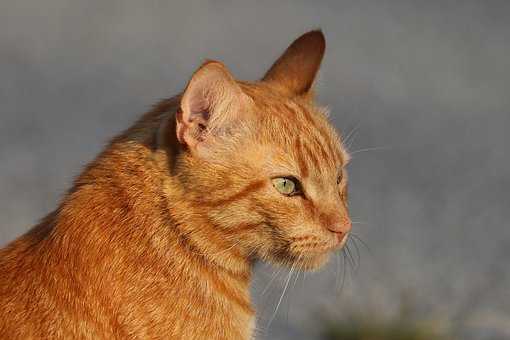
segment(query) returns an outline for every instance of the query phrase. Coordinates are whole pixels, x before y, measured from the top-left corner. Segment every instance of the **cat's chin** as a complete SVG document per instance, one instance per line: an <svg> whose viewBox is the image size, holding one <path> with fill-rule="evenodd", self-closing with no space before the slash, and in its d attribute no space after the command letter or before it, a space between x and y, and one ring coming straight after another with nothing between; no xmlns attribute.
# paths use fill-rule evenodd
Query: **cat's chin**
<svg viewBox="0 0 510 340"><path fill-rule="evenodd" d="M319 254L302 258L297 259L293 262L295 263L295 267L299 268L301 270L310 271L314 271L319 269L325 265L328 262L331 255L330 253L321 253L323 254Z"/></svg>
<svg viewBox="0 0 510 340"><path fill-rule="evenodd" d="M276 259L274 261L270 261L278 265L283 266L297 270L304 271L313 271L318 270L325 265L328 261L331 255L332 254L328 252L323 253L297 257L293 256L289 256L284 258Z"/></svg>

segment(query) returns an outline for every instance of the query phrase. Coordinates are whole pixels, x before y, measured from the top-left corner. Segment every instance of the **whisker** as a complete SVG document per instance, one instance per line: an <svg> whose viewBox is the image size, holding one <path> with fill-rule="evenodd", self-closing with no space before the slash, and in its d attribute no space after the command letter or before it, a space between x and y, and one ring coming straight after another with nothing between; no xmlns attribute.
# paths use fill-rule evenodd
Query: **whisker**
<svg viewBox="0 0 510 340"><path fill-rule="evenodd" d="M261 294L262 297L268 290L274 280L280 273L282 269L282 267L280 267L275 271L273 271L273 275L272 275L270 280L263 290Z"/></svg>
<svg viewBox="0 0 510 340"><path fill-rule="evenodd" d="M345 284L346 272L347 265L346 264L346 256L345 252L342 251L342 275L341 284L338 291L338 293L339 297L343 291L344 285Z"/></svg>
<svg viewBox="0 0 510 340"><path fill-rule="evenodd" d="M353 244L356 255L358 267L358 270L361 264L361 257L360 253L359 248L355 242L354 239L349 237L348 239L348 243L349 241Z"/></svg>
<svg viewBox="0 0 510 340"><path fill-rule="evenodd" d="M344 146L348 149L351 147L354 141L354 138L357 131L358 130L361 123L362 122L360 122L355 125L344 139L342 142L343 142ZM349 140L352 138L352 141ZM348 143L350 144L347 144Z"/></svg>
<svg viewBox="0 0 510 340"><path fill-rule="evenodd" d="M371 257L372 256L373 258L373 253L371 249L366 242L362 240L360 236L351 232L350 235L351 236L353 237L353 240L359 241L361 245L363 245L368 251Z"/></svg>
<svg viewBox="0 0 510 340"><path fill-rule="evenodd" d="M299 276L301 272L301 268L297 268L296 275L296 277L293 283L292 289L294 289L294 287L295 287L298 280Z"/></svg>
<svg viewBox="0 0 510 340"><path fill-rule="evenodd" d="M340 271L340 266L339 253L336 253L335 256L336 271L335 276L335 287L338 287L339 283Z"/></svg>
<svg viewBox="0 0 510 340"><path fill-rule="evenodd" d="M349 248L349 246L347 242L344 247L345 251L346 250L351 267L353 270L354 272L356 267L354 259Z"/></svg>
<svg viewBox="0 0 510 340"><path fill-rule="evenodd" d="M355 151L353 151L349 153L351 156L358 153L370 151L384 150L388 150L392 148L388 147L370 147L372 148L367 148L359 149Z"/></svg>
<svg viewBox="0 0 510 340"><path fill-rule="evenodd" d="M274 312L267 326L268 329L275 318L277 314L279 307L282 301L289 284L294 268L294 264L293 263L289 272L284 288L277 304Z"/></svg>
<svg viewBox="0 0 510 340"><path fill-rule="evenodd" d="M301 272L301 265L299 264L303 256L304 255L300 254L297 259L294 263L295 264L297 263L295 274L295 278L289 293L289 302L287 305L287 309L286 318L288 324L289 317L289 313L291 309L292 297L292 295L295 291L296 284L298 279Z"/></svg>

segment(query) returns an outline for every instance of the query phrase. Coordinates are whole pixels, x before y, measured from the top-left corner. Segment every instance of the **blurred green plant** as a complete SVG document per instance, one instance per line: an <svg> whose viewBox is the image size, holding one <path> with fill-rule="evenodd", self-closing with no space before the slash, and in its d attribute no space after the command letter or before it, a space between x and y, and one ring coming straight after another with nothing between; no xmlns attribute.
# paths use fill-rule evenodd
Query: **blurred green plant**
<svg viewBox="0 0 510 340"><path fill-rule="evenodd" d="M453 337L446 332L439 322L420 319L416 310L416 304L411 293L408 291L402 293L400 300L400 307L397 315L392 318L387 318L374 317L377 313L368 313L351 312L348 316L341 319L331 318L331 315L327 316L323 315L321 319L321 338L325 340L451 340Z"/></svg>
<svg viewBox="0 0 510 340"><path fill-rule="evenodd" d="M325 340L446 340L451 339L441 333L431 325L423 325L416 322L412 322L408 320L397 319L384 322L382 321L369 320L365 318L357 317L352 317L347 320L339 322L329 321L324 323L321 338Z"/></svg>

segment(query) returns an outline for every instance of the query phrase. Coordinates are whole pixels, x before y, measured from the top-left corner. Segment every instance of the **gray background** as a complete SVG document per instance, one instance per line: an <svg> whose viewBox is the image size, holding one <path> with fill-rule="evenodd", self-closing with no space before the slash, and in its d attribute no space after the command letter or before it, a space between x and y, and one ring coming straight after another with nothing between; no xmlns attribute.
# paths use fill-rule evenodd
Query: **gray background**
<svg viewBox="0 0 510 340"><path fill-rule="evenodd" d="M506 1L190 1L136 1L0 0L0 245L6 244L55 207L72 180L114 134L121 131L157 101L180 91L195 68L206 58L222 60L239 79L257 79L292 40L309 29L320 27L325 31L328 46L318 85L319 100L330 107L333 122L345 134L356 128L351 150L355 152L350 169L351 206L356 232L372 249L361 248L361 264L357 271L348 270L343 290L338 283L336 261L319 273L293 278L272 324L270 320L288 277L287 272L264 266L257 268L253 295L259 307L258 339L315 339L318 315L328 312L341 319L356 311L371 318L390 318L398 313L403 301L412 301L413 313L467 339L496 339L510 337L510 206L509 202L510 176L508 155L510 118L510 2ZM278 274L266 293L261 294L273 273ZM363 152L354 151L367 148L382 148Z"/></svg>

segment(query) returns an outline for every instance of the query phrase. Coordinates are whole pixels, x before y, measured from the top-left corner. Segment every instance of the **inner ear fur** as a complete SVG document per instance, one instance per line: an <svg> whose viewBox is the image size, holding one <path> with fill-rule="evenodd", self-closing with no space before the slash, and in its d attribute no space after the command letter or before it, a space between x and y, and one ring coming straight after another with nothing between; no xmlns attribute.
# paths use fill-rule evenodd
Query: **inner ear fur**
<svg viewBox="0 0 510 340"><path fill-rule="evenodd" d="M205 141L209 135L213 136L227 130L237 121L241 119L246 106L247 98L236 81L228 70L222 63L215 61L207 61L194 73L185 90L182 96L180 107L176 115L176 135L180 143L185 144L192 149L197 147L200 143Z"/></svg>

